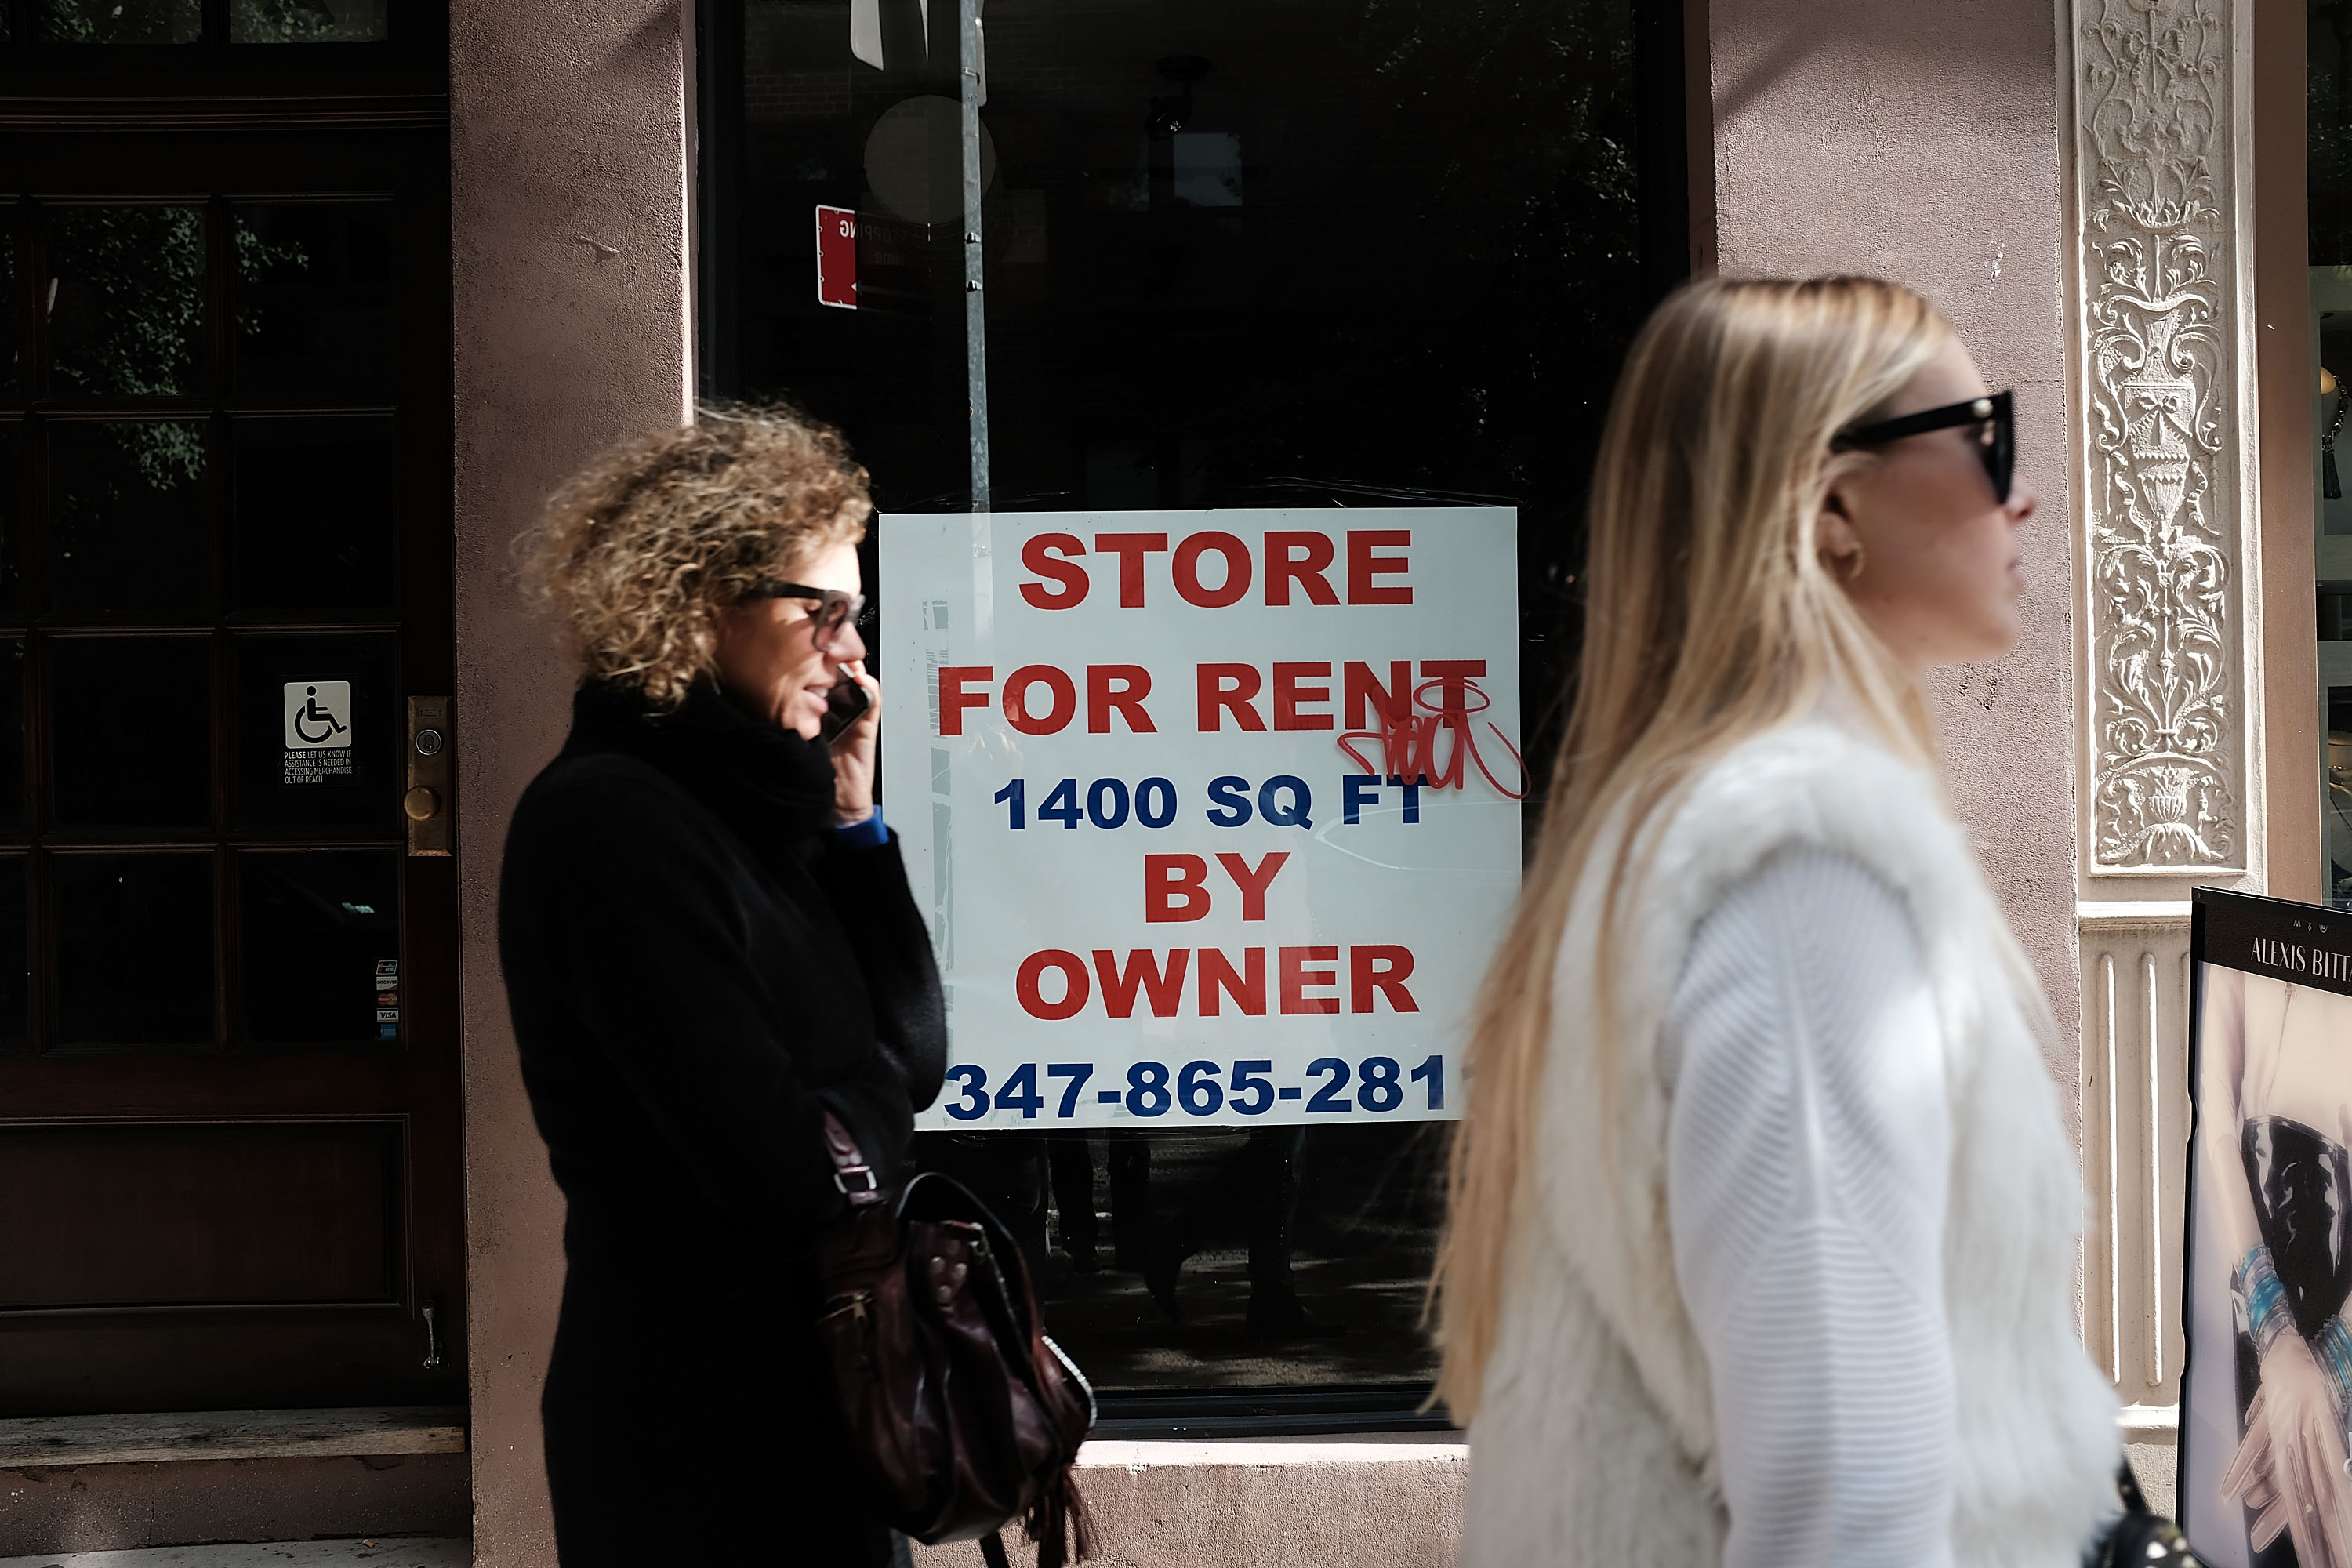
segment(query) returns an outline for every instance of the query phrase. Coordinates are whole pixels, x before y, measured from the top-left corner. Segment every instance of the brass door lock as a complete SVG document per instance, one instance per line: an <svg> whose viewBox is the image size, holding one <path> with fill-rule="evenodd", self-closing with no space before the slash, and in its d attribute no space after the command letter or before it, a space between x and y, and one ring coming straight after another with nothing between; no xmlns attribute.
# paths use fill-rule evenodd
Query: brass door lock
<svg viewBox="0 0 2352 1568"><path fill-rule="evenodd" d="M454 844L450 734L452 699L445 696L410 698L407 755L407 788L401 805L407 820L408 851L412 856L450 856Z"/></svg>

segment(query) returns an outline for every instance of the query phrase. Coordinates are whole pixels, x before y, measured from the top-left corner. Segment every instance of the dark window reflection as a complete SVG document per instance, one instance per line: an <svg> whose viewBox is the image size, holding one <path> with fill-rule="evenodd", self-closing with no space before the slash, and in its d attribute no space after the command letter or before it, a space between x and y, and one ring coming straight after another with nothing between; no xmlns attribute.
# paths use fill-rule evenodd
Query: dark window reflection
<svg viewBox="0 0 2352 1568"><path fill-rule="evenodd" d="M51 392L63 396L182 396L195 392L204 331L204 214L196 206L142 205L59 205L49 210L47 305Z"/></svg>
<svg viewBox="0 0 2352 1568"><path fill-rule="evenodd" d="M26 858L22 855L0 856L0 1053L21 1049L26 1041L29 987L26 904Z"/></svg>
<svg viewBox="0 0 2352 1568"><path fill-rule="evenodd" d="M1404 501L1435 491L1512 500L1529 539L1572 539L1598 427L1623 348L1647 306L1634 180L1635 107L1628 7L1614 0L1522 6L1486 0L1328 0L1186 13L1047 1L989 39L985 130L995 155L984 205L993 494L998 507L1316 503L1373 486ZM925 128L953 108L955 72L912 47L881 71L851 56L848 14L783 0L747 0L740 190L717 391L792 394L845 426L881 489L903 504L957 499L966 489L961 226L934 206L939 158ZM814 206L857 211L859 310L817 302Z"/></svg>
<svg viewBox="0 0 2352 1568"><path fill-rule="evenodd" d="M26 647L21 637L0 640L0 832L20 832L26 826L24 807L24 689ZM5 964L5 947L0 947L0 964Z"/></svg>
<svg viewBox="0 0 2352 1568"><path fill-rule="evenodd" d="M2328 729L2323 787L2324 804L2322 822L2329 902L2336 908L2352 908L2352 686L2324 687Z"/></svg>
<svg viewBox="0 0 2352 1568"><path fill-rule="evenodd" d="M2315 5L2309 7L2306 91L2308 262L2314 268L2352 263L2352 36L2342 13Z"/></svg>
<svg viewBox="0 0 2352 1568"><path fill-rule="evenodd" d="M1434 1374L1434 1355L1418 1321L1441 1221L1447 1123L1393 1126L1243 1129L1213 1133L1085 1132L919 1135L919 1160L971 1184L1016 1230L1035 1264L1055 1331L1099 1388L1117 1393L1230 1384L1354 1385L1424 1383Z"/></svg>
<svg viewBox="0 0 2352 1568"><path fill-rule="evenodd" d="M230 40L241 44L341 43L380 41L387 37L387 0L232 0L230 14Z"/></svg>
<svg viewBox="0 0 2352 1568"><path fill-rule="evenodd" d="M48 858L57 907L58 1026L62 1044L182 1044L209 1042L214 1037L213 856L209 851L135 854L56 854Z"/></svg>
<svg viewBox="0 0 2352 1568"><path fill-rule="evenodd" d="M49 640L54 747L52 780L55 821L65 827L197 827L211 822L210 643L203 637L58 637Z"/></svg>
<svg viewBox="0 0 2352 1568"><path fill-rule="evenodd" d="M395 851L248 852L239 857L245 1010L249 1038L270 1043L358 1042L397 1037L398 886Z"/></svg>
<svg viewBox="0 0 2352 1568"><path fill-rule="evenodd" d="M242 399L268 399L300 405L387 403L392 397L392 308L394 237L392 203L372 202L240 205L234 210L236 258L236 392Z"/></svg>
<svg viewBox="0 0 2352 1568"><path fill-rule="evenodd" d="M24 453L26 426L22 421L0 419L0 616L15 619L24 613L20 561L22 541Z"/></svg>
<svg viewBox="0 0 2352 1568"><path fill-rule="evenodd" d="M204 613L210 602L210 527L208 522L206 426L192 420L49 422L50 476L49 601L60 612L188 616Z"/></svg>
<svg viewBox="0 0 2352 1568"><path fill-rule="evenodd" d="M22 395L23 373L19 358L16 239L20 209L17 203L0 203L0 396L14 401ZM0 41L5 41L5 22L0 22Z"/></svg>
<svg viewBox="0 0 2352 1568"><path fill-rule="evenodd" d="M278 611L388 610L394 605L394 457L393 422L389 416L314 418L251 418L234 421L232 472L232 600L237 609Z"/></svg>
<svg viewBox="0 0 2352 1568"><path fill-rule="evenodd" d="M395 825L403 736L394 692L394 638L390 635L240 635L236 645L237 710L237 825L241 826L333 826L390 829Z"/></svg>
<svg viewBox="0 0 2352 1568"><path fill-rule="evenodd" d="M39 29L41 37L47 42L119 45L191 44L200 41L202 30L202 0L39 0Z"/></svg>

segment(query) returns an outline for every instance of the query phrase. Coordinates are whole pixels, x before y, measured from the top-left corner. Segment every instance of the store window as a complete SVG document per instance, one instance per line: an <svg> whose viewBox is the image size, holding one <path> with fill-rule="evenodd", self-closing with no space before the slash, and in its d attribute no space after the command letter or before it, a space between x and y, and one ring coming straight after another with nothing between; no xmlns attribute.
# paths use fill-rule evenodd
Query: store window
<svg viewBox="0 0 2352 1568"><path fill-rule="evenodd" d="M843 428L875 479L878 664L901 658L923 697L886 725L885 808L924 858L918 896L959 900L956 922L935 919L961 1071L921 1134L922 1158L967 1180L1030 1239L1052 1327L1120 1413L1194 1409L1201 1395L1330 1421L1393 1419L1420 1403L1434 1368L1420 1314L1440 1220L1454 1061L1419 997L1465 995L1516 881L1519 807L1556 733L1591 458L1623 350L1647 308L1687 270L1679 18L1616 0L1291 0L1271 5L993 0L974 33L975 0L737 0L701 6L700 358L707 395L791 399ZM1162 671L1154 708L1247 731L1345 728L1484 700L1475 679L1375 658L1282 655L1280 610L1314 604L1334 625L1437 573L1517 669L1517 696L1490 714L1481 822L1509 824L1475 931L1411 980L1382 948L1180 925L1261 898L1291 843L1303 867L1374 815L1417 823L1421 800L1375 756L1352 782L1235 765L1223 776L1050 762L1058 722L1126 738L1145 708L1129 677L960 654L973 614L1011 626L1013 556L1048 574L1020 589L1031 605L1124 605L1145 644L1207 605L1239 605L1228 647L1191 652L1181 691ZM1168 927L1152 949L1090 952L1082 939L1035 938L1027 962L985 959L994 926L1045 925L1046 905L1091 896L1081 847L1119 836L1149 858ZM1065 880L992 880L971 847L980 833L1067 857ZM1277 1014L1326 1012L1331 1055L1271 1069ZM1369 900L1412 901L1449 869L1428 862L1386 884L1351 855ZM1039 1020L1025 1056L972 1054L997 1018ZM1222 855L1215 828L1247 821L1297 836ZM958 729L964 710L1020 731L992 753ZM1087 1020L1142 1042L1089 1058ZM1432 793L1429 821L1469 822L1472 807ZM905 563L961 563L936 583Z"/></svg>
<svg viewBox="0 0 2352 1568"><path fill-rule="evenodd" d="M2319 369L2314 392L2315 550L2319 687L2326 746L2322 761L2322 837L2326 899L2336 907L2352 908L2352 499L2344 481L2352 471L2352 442L2346 442L2346 412L2352 404L2352 21L2336 5L2308 4L2308 114L2309 269L2314 359Z"/></svg>

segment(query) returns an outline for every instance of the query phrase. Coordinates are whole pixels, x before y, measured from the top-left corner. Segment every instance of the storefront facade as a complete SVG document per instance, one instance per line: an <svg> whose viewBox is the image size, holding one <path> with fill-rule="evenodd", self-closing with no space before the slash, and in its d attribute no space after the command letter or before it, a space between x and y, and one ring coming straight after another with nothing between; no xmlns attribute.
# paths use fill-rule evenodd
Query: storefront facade
<svg viewBox="0 0 2352 1568"><path fill-rule="evenodd" d="M389 13L383 37L301 40L300 80L271 79L237 7L191 7L193 39L102 65L27 0L10 8L3 134L16 150L17 380L0 423L20 444L9 569L22 574L26 801L0 868L28 868L26 1033L0 1047L0 1150L52 1194L100 1170L262 1193L336 1191L375 1231L320 1200L225 1233L216 1211L141 1209L134 1182L77 1220L48 1201L0 1210L13 1234L147 1256L121 1215L303 1261L252 1283L0 1276L0 1420L300 1407L383 1412L404 1436L261 1443L243 1462L171 1460L78 1430L79 1463L0 1465L0 1552L354 1533L469 1534L480 1563L551 1563L536 1405L562 1279L562 1212L517 1075L494 942L497 862L511 803L562 739L569 680L516 594L509 544L555 482L613 438L689 418L698 398L789 395L845 428L877 482L879 640L922 666L923 610L891 595L891 521L957 513L1082 518L1105 585L1119 533L1185 534L1200 513L1329 517L1437 539L1450 510L1510 508L1520 701L1510 740L1538 755L1571 622L1578 494L1617 354L1651 301L1689 274L1885 273L1935 298L2018 407L2021 473L2039 493L2024 645L1936 689L1954 795L2057 1008L2094 1218L2082 1272L2084 1336L2116 1380L2144 1474L2163 1475L2176 1394L2189 888L2213 884L2315 900L2333 889L2324 773L2334 635L2318 372L2336 298L2305 83L2336 60L2327 20L2284 0L1790 4L1229 6L997 2L972 66L954 4L473 5ZM1014 1097L927 1136L933 1155L1037 1215L1050 1309L1108 1396L1099 1489L1118 1561L1446 1562L1465 1474L1457 1436L1416 1411L1431 1366L1414 1321L1435 1222L1440 1119L1257 1130L1229 1116L1041 1133ZM205 342L183 385L81 383L41 293L87 211L198 210L215 226ZM206 593L76 600L61 508L75 430L178 421L212 441ZM171 650L211 644L212 804L75 816L69 796L76 644ZM78 1024L73 1002L133 973L120 957L74 991L71 876L101 858L213 867L209 1025L160 1054L151 1023ZM365 256L317 226L321 210L408 226L389 296L355 263L334 309L392 314L382 386L239 380L261 352L234 336L277 244ZM396 890L311 889L333 907L397 903L393 1048L315 1035L326 1004L294 994L271 1036L264 872L292 855ZM250 434L352 437L322 471L358 471L373 419L394 429L396 515L343 553L398 589L375 598L239 564L299 544L243 501ZM352 819L257 817L261 784L245 710L310 677L342 680L405 747L371 758ZM1122 1208L1199 1226L1176 1324L1117 1257ZM1250 1332L1252 1204L1272 1188L1290 1218L1278 1243L1306 1323ZM445 696L447 773L415 776L410 701ZM425 854L397 809L436 784L455 856ZM281 512L366 519L365 487L321 480ZM1063 1216L1083 1189L1101 1210L1096 1271L1079 1272ZM286 967L352 958L281 919ZM850 273L828 276L820 211L851 216ZM646 1465L691 1463L691 1435L648 1434ZM146 954L191 925L103 926ZM987 142L966 209L963 111ZM216 79L170 62L173 47L215 50Z"/></svg>

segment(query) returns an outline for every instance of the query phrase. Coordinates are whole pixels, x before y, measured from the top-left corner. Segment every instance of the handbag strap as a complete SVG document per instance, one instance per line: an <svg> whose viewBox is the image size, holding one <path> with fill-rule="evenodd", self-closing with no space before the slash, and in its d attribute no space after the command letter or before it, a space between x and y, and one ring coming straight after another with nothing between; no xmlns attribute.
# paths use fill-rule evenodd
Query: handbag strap
<svg viewBox="0 0 2352 1568"><path fill-rule="evenodd" d="M981 1552L987 1568L1011 1568L1009 1556L1003 1542L1001 1531L992 1531L979 1540Z"/></svg>
<svg viewBox="0 0 2352 1568"><path fill-rule="evenodd" d="M881 1203L884 1198L877 1173L866 1163L852 1136L831 1110L824 1111L824 1127L827 1152L835 1167L834 1183L854 1208Z"/></svg>
<svg viewBox="0 0 2352 1568"><path fill-rule="evenodd" d="M2126 1515L2147 1514L2152 1511L2147 1505L2127 1459L2118 1466L2117 1490Z"/></svg>

